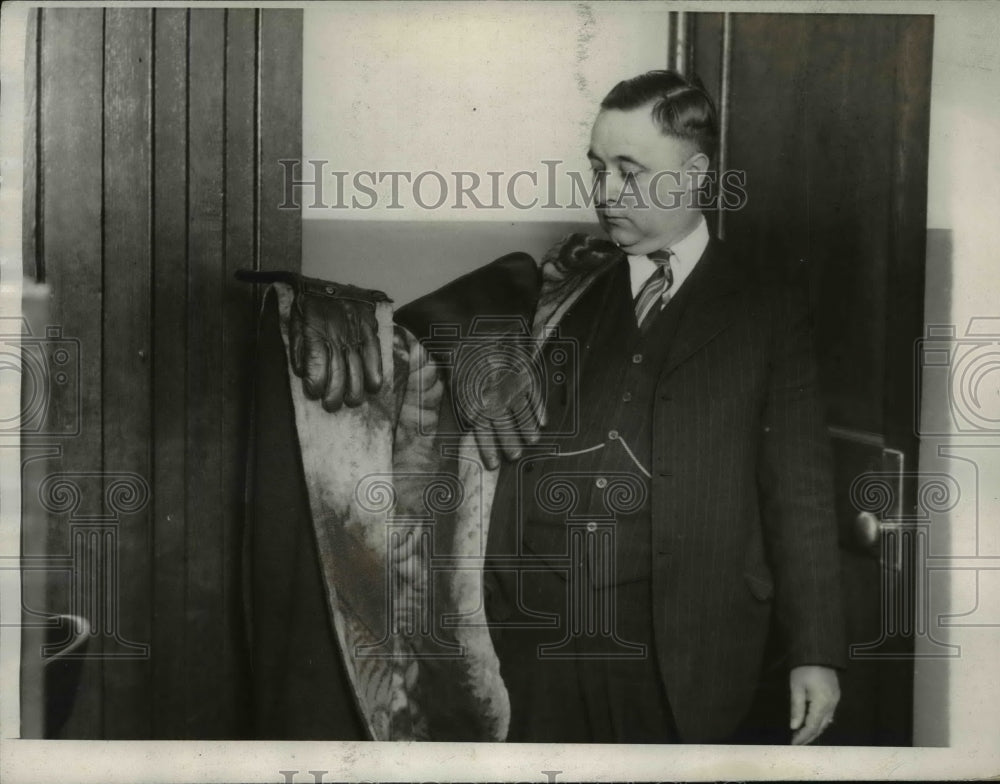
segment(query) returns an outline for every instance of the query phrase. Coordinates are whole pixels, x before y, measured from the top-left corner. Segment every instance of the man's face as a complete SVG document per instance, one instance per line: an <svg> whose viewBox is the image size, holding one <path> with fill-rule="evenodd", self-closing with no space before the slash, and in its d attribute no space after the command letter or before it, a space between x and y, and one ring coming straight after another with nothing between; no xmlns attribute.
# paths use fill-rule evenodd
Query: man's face
<svg viewBox="0 0 1000 784"><path fill-rule="evenodd" d="M688 234L699 214L686 194L689 184L688 170L704 170L708 160L684 140L664 135L651 118L651 104L632 110L602 110L593 124L589 156L595 178L603 179L603 188L599 188L597 212L600 223L612 240L628 253L642 254L668 246Z"/></svg>

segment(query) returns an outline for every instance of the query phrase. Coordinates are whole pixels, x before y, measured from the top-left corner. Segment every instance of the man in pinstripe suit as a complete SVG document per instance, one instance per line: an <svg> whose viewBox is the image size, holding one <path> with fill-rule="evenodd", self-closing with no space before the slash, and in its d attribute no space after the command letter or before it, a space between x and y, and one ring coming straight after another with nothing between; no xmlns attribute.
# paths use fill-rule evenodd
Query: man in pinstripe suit
<svg viewBox="0 0 1000 784"><path fill-rule="evenodd" d="M709 170L717 136L715 107L700 86L663 70L620 83L606 97L593 127L589 157L599 182L598 219L617 249L600 240L573 238L554 252L570 258L601 258L600 274L561 319L562 335L581 347L578 372L563 395L549 394L538 422L520 422L520 431L499 425L479 441L485 464L501 465L492 512L488 556L526 557L532 569L488 568L484 578L491 631L511 703L510 741L717 742L733 739L749 709L760 677L772 617L776 620L789 681L791 742L810 743L832 722L839 694L836 670L844 666L843 626L829 460L807 315L794 293L758 281L731 250L712 238L694 199L698 174ZM377 350L358 303L306 296L297 311L305 358L298 368L308 392L332 408L361 401L361 389L379 386ZM430 313L442 301L439 293L415 304ZM552 501L560 492L573 495L572 511ZM461 285L475 286L475 273Z"/></svg>

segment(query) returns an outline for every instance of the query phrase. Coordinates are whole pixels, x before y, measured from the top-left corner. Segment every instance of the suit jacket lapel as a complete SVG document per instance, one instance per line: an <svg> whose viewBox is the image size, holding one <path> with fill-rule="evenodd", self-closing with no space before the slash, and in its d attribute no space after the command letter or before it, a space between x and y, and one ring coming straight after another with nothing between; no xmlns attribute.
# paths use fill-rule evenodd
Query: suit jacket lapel
<svg viewBox="0 0 1000 784"><path fill-rule="evenodd" d="M734 305L739 293L746 286L746 274L735 263L718 241L713 238L677 296L683 308L662 372L665 376L703 348L731 325L735 317Z"/></svg>

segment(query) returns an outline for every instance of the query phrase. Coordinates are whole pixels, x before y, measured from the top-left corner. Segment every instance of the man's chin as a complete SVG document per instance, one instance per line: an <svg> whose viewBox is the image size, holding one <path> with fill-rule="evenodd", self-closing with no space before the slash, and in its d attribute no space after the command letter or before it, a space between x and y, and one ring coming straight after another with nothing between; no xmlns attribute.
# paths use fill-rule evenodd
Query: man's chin
<svg viewBox="0 0 1000 784"><path fill-rule="evenodd" d="M602 222L605 231L613 242L626 251L640 239L629 225L606 220Z"/></svg>

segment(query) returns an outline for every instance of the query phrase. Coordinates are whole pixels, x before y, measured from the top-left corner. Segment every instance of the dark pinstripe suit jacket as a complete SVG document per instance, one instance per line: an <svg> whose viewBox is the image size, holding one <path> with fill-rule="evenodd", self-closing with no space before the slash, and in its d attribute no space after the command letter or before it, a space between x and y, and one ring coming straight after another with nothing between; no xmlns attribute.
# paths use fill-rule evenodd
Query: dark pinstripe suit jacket
<svg viewBox="0 0 1000 784"><path fill-rule="evenodd" d="M656 385L652 416L652 571L654 626L660 669L682 738L687 742L718 741L730 735L747 712L760 677L761 664L772 619L777 621L788 667L809 664L842 667L846 664L836 525L832 493L832 472L822 399L818 388L809 314L801 294L783 285L760 282L725 245L713 239L677 296L685 301ZM531 307L524 292L532 290L530 260L511 256L487 266L397 312L397 320L419 335L443 311L451 322L490 312L517 312ZM571 241L572 255L586 252L587 244ZM491 543L513 532L490 531ZM577 258L583 268L596 266ZM510 543L496 551L512 552Z"/></svg>
<svg viewBox="0 0 1000 784"><path fill-rule="evenodd" d="M722 244L713 240L687 282L687 300L658 380L653 413L652 545L654 620L660 667L682 737L691 742L723 738L736 727L753 697L773 607L791 666L813 664L842 667L845 662L836 526L833 510L831 466L808 314L800 296L782 286L758 282Z"/></svg>

